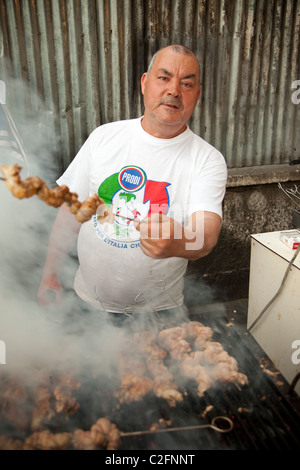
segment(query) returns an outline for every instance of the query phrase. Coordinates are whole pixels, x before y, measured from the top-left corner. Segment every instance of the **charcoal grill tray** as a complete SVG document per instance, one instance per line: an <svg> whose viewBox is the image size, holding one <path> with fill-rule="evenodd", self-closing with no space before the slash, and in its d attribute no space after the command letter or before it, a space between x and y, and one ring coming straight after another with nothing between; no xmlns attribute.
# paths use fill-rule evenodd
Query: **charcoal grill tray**
<svg viewBox="0 0 300 470"><path fill-rule="evenodd" d="M89 371L85 380L81 377L83 386L77 391L80 407L77 413L69 418L67 429L71 432L77 428L88 429L100 416L107 416L123 433L149 430L152 424L163 418L172 422L172 427L182 427L209 424L215 416L225 416L233 421L233 429L227 433L219 433L212 429L203 429L185 430L161 433L142 434L135 436L122 436L119 449L124 451L137 450L166 451L175 450L300 450L300 401L298 396L288 393L289 386L281 375L271 367L270 362L255 340L239 322L229 316L210 313L190 315L192 320L200 321L214 331L213 341L219 341L232 357L237 359L240 371L247 375L250 384L240 388L232 384L220 384L210 388L201 399L197 394L195 383L185 384L186 394L183 402L174 407L170 407L165 400L158 398L150 393L138 402L120 404L114 397L114 385L100 377L99 382L89 379ZM49 426L50 431L55 432L66 431L64 415L61 422L56 419ZM6 427L6 434L13 438L25 439L26 435L12 429ZM262 368L267 365L279 375L267 375ZM210 405L211 411L206 411Z"/></svg>
<svg viewBox="0 0 300 470"><path fill-rule="evenodd" d="M218 433L211 429L204 429L145 435L122 438L120 450L140 449L163 450L294 450L300 450L300 416L298 412L299 401L296 395L287 395L288 385L281 375L270 376L262 370L260 358L266 363L268 359L251 335L247 333L246 329L235 323L230 324L226 316L215 315L211 313L198 315L190 319L203 322L206 326L210 326L214 332L213 341L220 341L229 354L237 359L240 371L246 374L250 384L239 389L234 385L212 387L201 399L191 391L182 403L171 409L164 401L155 400L160 416L172 420L172 426L184 426L209 423L214 416L220 415L229 417L233 422L233 430L228 433ZM123 431L130 431L148 429L157 416L152 400L141 403L126 405L121 408L116 415L111 417ZM209 404L214 408L203 418L202 414Z"/></svg>

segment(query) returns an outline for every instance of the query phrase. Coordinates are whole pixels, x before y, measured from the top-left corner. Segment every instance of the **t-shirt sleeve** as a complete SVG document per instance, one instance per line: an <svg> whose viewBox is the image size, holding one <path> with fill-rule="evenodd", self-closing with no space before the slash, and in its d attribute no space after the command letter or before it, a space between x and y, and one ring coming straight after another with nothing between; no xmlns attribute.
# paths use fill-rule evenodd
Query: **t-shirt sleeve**
<svg viewBox="0 0 300 470"><path fill-rule="evenodd" d="M213 148L212 148L204 160L203 164L198 167L195 171L190 190L190 198L188 211L190 216L193 213L199 211L208 211L216 213L222 217L222 201L223 201L226 189L227 175L227 166L224 157L220 152Z"/></svg>
<svg viewBox="0 0 300 470"><path fill-rule="evenodd" d="M59 185L67 185L71 192L77 192L79 201L83 201L85 199L90 196L90 188L89 169L91 156L90 147L90 136L83 145L79 151L66 170L62 175L56 182Z"/></svg>

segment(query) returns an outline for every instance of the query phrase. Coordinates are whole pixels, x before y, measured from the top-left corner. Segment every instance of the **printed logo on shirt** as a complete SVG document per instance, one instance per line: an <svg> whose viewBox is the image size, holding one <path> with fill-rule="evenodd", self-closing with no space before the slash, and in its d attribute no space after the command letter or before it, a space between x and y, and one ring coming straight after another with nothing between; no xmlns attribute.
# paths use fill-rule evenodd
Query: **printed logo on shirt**
<svg viewBox="0 0 300 470"><path fill-rule="evenodd" d="M169 198L168 187L171 183L155 181L148 179L145 171L137 166L131 165L122 168L118 173L114 173L103 181L98 189L98 196L103 199L110 211L110 214L107 220L103 220L95 214L93 218L94 225L97 235L105 242L119 248L134 248L139 246L139 231L135 230L134 221L139 220L141 221L153 213L160 213L166 215L169 209Z"/></svg>
<svg viewBox="0 0 300 470"><path fill-rule="evenodd" d="M137 167L124 167L120 172L118 178L119 185L126 191L133 192L137 191L143 187L146 181L146 175L144 171Z"/></svg>

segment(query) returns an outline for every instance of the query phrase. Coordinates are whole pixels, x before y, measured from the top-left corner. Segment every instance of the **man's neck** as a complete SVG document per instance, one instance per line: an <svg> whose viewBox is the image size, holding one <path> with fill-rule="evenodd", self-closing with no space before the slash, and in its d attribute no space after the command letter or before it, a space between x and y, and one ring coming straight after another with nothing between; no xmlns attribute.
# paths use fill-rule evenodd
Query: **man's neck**
<svg viewBox="0 0 300 470"><path fill-rule="evenodd" d="M145 115L141 120L141 124L145 132L146 132L154 137L162 139L170 139L175 137L179 135L185 131L188 125L177 124L179 126L160 123L156 124L158 125L153 125Z"/></svg>

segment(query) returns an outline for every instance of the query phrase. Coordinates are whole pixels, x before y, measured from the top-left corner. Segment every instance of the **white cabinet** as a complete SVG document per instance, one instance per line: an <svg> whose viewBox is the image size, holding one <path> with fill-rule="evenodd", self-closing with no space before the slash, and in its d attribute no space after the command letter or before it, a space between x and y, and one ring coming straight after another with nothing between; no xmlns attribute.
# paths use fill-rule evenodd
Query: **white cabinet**
<svg viewBox="0 0 300 470"><path fill-rule="evenodd" d="M251 235L251 253L248 310L247 326L253 336L287 381L289 385L300 371L300 252L291 265L281 291L277 297L271 304L254 326L250 328L253 323L280 288L290 262L296 252L285 245L280 239L280 232ZM295 390L300 396L300 379L296 386Z"/></svg>

